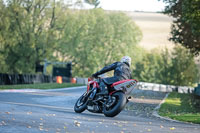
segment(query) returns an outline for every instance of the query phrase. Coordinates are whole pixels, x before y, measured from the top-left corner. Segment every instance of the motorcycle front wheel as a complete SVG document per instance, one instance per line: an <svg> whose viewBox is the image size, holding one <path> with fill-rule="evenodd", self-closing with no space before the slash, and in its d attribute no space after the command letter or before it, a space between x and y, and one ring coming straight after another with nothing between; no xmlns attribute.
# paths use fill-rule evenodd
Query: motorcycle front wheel
<svg viewBox="0 0 200 133"><path fill-rule="evenodd" d="M103 108L103 112L105 116L109 117L113 117L117 115L122 111L126 104L126 97L124 93L122 92L117 92L111 95L111 99L107 101Z"/></svg>
<svg viewBox="0 0 200 133"><path fill-rule="evenodd" d="M87 106L87 101L88 99L86 91L77 101L74 106L74 110L76 113L80 113L86 110Z"/></svg>

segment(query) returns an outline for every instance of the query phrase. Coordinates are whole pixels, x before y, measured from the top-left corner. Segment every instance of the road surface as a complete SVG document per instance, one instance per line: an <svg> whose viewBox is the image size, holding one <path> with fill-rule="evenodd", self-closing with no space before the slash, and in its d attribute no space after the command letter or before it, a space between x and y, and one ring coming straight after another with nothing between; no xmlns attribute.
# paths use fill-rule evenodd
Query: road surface
<svg viewBox="0 0 200 133"><path fill-rule="evenodd" d="M162 119L152 116L151 112L145 111L139 111L138 105L142 105L141 99L135 99L135 102L139 101L136 106L132 106L135 104L129 104L131 110L126 110L121 112L117 117L111 118L106 117L102 114L97 114L86 111L80 114L74 112L73 107L76 101L83 92L85 91L86 87L77 87L75 88L61 89L33 91L11 92L0 92L0 133L66 133L129 133L147 133L151 132L156 133L200 133L200 125L195 124L191 124L179 122L174 122L167 120ZM144 98L142 101L152 102L152 101ZM152 106L157 106L160 102L155 102ZM142 109L146 110L146 104Z"/></svg>

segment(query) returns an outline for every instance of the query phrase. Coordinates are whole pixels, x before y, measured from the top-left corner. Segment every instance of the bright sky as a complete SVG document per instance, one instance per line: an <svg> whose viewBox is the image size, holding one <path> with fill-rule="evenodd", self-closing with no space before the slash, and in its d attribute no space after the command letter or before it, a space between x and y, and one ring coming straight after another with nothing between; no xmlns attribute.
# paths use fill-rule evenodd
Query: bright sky
<svg viewBox="0 0 200 133"><path fill-rule="evenodd" d="M161 1L155 0L100 0L100 7L101 7L106 10L115 10L132 11L151 11L149 12L163 11L165 6L165 5L162 1L162 0Z"/></svg>

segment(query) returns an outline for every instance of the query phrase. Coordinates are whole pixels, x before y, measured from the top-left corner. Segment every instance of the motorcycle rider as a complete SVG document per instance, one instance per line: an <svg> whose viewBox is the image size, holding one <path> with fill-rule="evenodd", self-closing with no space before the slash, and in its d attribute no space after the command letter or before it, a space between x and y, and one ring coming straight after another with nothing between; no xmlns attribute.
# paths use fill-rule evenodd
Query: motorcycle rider
<svg viewBox="0 0 200 133"><path fill-rule="evenodd" d="M99 71L93 74L92 77L98 77L98 75L100 75L112 70L114 70L114 75L113 77L103 78L100 83L100 87L101 91L99 94L101 95L101 94L103 95L108 94L108 90L106 88L107 85L110 85L114 83L115 82L123 80L130 79L132 78L131 73L130 67L131 63L131 58L129 56L125 56L123 57L122 57L120 62L116 62L110 65L106 66Z"/></svg>

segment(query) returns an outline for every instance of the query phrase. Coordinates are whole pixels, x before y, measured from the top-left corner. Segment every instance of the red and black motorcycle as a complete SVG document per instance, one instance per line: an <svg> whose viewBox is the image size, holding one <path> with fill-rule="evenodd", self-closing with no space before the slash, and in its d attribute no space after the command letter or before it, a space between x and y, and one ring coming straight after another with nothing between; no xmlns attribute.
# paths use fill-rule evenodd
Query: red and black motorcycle
<svg viewBox="0 0 200 133"><path fill-rule="evenodd" d="M99 78L96 79L88 78L87 91L79 98L75 104L74 109L74 110L76 113L80 113L86 110L86 109L91 112L96 113L102 113L106 116L109 117L113 117L120 113L128 102L131 97L129 95L131 92L135 87L138 81L134 79L132 79L124 80L116 82L111 85L107 86L109 93L110 94L104 95L98 93L101 92L99 85L100 80L103 80Z"/></svg>

